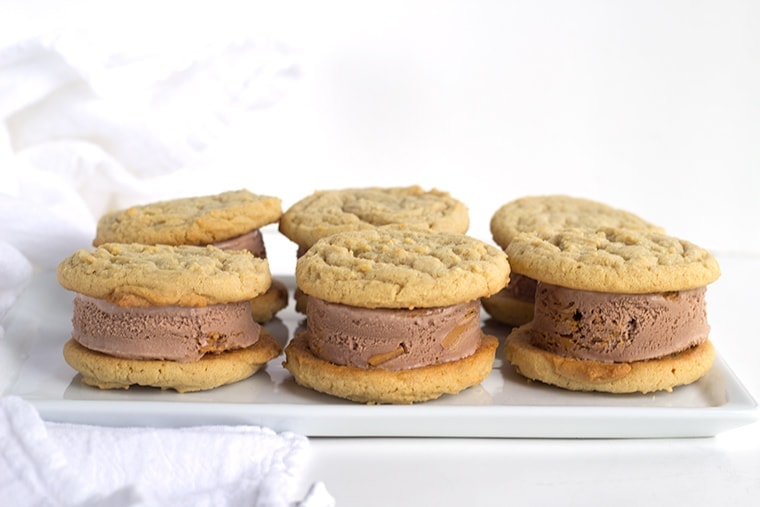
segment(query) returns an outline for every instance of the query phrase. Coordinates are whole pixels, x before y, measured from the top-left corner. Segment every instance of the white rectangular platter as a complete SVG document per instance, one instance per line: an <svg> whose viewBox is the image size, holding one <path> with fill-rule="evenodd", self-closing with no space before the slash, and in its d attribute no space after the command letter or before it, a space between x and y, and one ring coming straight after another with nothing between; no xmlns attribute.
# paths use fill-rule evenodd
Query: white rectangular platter
<svg viewBox="0 0 760 507"><path fill-rule="evenodd" d="M296 385L289 373L281 366L283 356L270 362L266 369L239 383L204 392L183 394L149 388L132 388L128 390L100 390L82 384L77 373L64 362L61 350L71 331L71 294L59 287L52 272L37 275L4 320L5 334L0 340L0 394L20 396L36 406L44 420L116 426L182 426L220 424L249 424L265 426L278 431L290 431L313 437L486 437L509 438L650 438L711 436L758 420L760 414L756 402L719 355L713 369L699 381L667 393L620 395L570 392L522 379L498 354L492 373L482 384L455 395L420 404L406 406L357 404L317 393ZM290 306L266 327L284 345L304 318L294 311L292 299ZM503 340L509 329L485 319L483 329ZM279 277L292 285L292 278Z"/></svg>

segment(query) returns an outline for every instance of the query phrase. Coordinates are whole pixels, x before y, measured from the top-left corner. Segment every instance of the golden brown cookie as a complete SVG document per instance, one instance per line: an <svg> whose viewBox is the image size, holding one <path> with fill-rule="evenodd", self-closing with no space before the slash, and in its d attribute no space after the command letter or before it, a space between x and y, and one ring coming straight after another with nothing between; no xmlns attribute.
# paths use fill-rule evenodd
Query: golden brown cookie
<svg viewBox="0 0 760 507"><path fill-rule="evenodd" d="M490 295L501 289L509 279L510 267L503 250L462 234L430 233L383 227L366 230L336 234L319 241L296 263L296 282L305 293L332 302L370 308L410 308L445 306Z"/></svg>
<svg viewBox="0 0 760 507"><path fill-rule="evenodd" d="M281 199L274 197L254 194L247 190L243 189L212 195L177 199L136 206L106 214L98 221L96 237L93 242L94 247L108 242L182 245L205 245L233 238L278 221L282 213Z"/></svg>
<svg viewBox="0 0 760 507"><path fill-rule="evenodd" d="M279 223L280 232L305 250L322 238L340 232L360 230L389 225L400 225L410 229L433 232L465 233L469 226L469 212L465 205L445 192L433 189L427 191L418 186L404 187L372 187L317 191L292 205L282 216Z"/></svg>
<svg viewBox="0 0 760 507"><path fill-rule="evenodd" d="M108 243L93 249L83 249L75 252L60 263L57 270L58 281L64 288L93 297L106 300L121 306L199 306L240 301L253 298L265 292L271 284L268 262L244 251L227 252L214 247L126 244Z"/></svg>
<svg viewBox="0 0 760 507"><path fill-rule="evenodd" d="M270 288L264 293L251 300L252 317L257 323L262 324L266 323L273 319L278 312L287 307L289 300L289 294L286 285L280 280L273 278Z"/></svg>
<svg viewBox="0 0 760 507"><path fill-rule="evenodd" d="M533 319L534 300L527 301L509 296L505 291L501 291L491 296L482 298L481 303L484 310L497 321L503 323L513 326L529 322Z"/></svg>
<svg viewBox="0 0 760 507"><path fill-rule="evenodd" d="M710 252L688 241L655 232L608 227L610 228L567 228L556 232L521 234L512 240L506 249L512 269L517 272L543 282L581 290L639 294L653 292L677 291L704 286L713 282L721 275L719 265Z"/></svg>
<svg viewBox="0 0 760 507"><path fill-rule="evenodd" d="M590 228L615 228L664 232L660 227L649 222L630 212L594 200L558 194L552 195L527 196L509 202L500 207L493 215L490 222L490 228L494 241L505 250L517 234L537 232L555 232L565 228L585 227Z"/></svg>
<svg viewBox="0 0 760 507"><path fill-rule="evenodd" d="M104 389L128 389L131 385L147 386L165 389L172 389L181 393L212 389L224 385L240 381L253 375L269 361L280 354L281 348L270 334L263 330L259 339L252 347L227 351L220 354L208 354L199 361L183 363L171 361L153 360L133 360L116 357L90 350L82 346L72 339L64 345L64 357L68 364L80 373L85 384Z"/></svg>
<svg viewBox="0 0 760 507"><path fill-rule="evenodd" d="M692 383L696 381L707 373L713 365L715 353L712 343L708 340L683 352L654 359L622 363L586 360L563 356L543 350L531 344L530 323L512 331L505 345L505 357L516 369L518 373L527 378L570 390L579 391L592 391L612 393L646 393L658 391L671 391L675 387Z"/></svg>
<svg viewBox="0 0 760 507"><path fill-rule="evenodd" d="M287 359L284 365L292 374L299 385L334 396L362 403L375 404L408 404L436 399L445 394L456 394L467 388L480 384L491 372L498 342L494 336L484 335L480 346L474 354L457 361L398 371L391 371L380 369L363 369L333 364L317 357L309 349L302 335L297 335L286 348Z"/></svg>

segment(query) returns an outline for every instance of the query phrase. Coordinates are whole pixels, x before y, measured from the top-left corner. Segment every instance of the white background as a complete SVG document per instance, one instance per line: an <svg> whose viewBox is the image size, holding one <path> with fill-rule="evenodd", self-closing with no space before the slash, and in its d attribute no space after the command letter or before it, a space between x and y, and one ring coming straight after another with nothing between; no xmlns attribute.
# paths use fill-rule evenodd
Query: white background
<svg viewBox="0 0 760 507"><path fill-rule="evenodd" d="M255 192L281 197L285 208L316 189L417 184L450 192L470 207L471 235L489 240L488 220L500 204L527 194L563 193L592 198L639 213L674 234L717 252L760 252L760 236L754 233L760 202L760 3L749 0L707 1L404 1L247 2L220 0L209 17L209 8L190 8L196 2L136 3L123 11L126 41L149 40L172 49L173 34L212 33L227 24L252 36L282 45L299 69L268 106L246 114L196 162L182 185L155 188L146 177L146 194L121 200L119 205L181 195L214 192L244 186ZM27 13L22 19L39 32L68 18L91 30L107 10L98 2L8 1L0 7ZM273 233L273 270L290 269L293 261L280 260L281 245L289 259L291 246ZM0 42L24 31L15 21L4 27ZM199 108L207 97L198 97Z"/></svg>
<svg viewBox="0 0 760 507"><path fill-rule="evenodd" d="M756 2L693 2L686 1L392 2L322 2L281 13L277 26L299 51L303 66L300 79L278 104L251 117L250 129L244 133L245 152L230 150L227 164L247 172L243 182L253 190L282 196L286 207L314 189L352 186L417 184L446 190L469 205L472 221L470 234L489 239L488 218L502 203L526 194L565 193L597 199L638 213L664 226L669 232L719 252L760 252L756 223L760 205L760 4Z"/></svg>

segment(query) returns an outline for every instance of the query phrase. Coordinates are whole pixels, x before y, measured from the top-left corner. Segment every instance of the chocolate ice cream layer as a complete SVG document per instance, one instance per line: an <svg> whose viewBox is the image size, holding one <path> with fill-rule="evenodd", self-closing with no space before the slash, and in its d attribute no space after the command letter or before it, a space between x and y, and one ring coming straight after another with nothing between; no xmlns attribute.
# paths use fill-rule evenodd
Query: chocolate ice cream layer
<svg viewBox="0 0 760 507"><path fill-rule="evenodd" d="M243 235L214 243L212 245L223 250L248 250L256 257L266 259L266 251L263 238L260 230L256 229Z"/></svg>
<svg viewBox="0 0 760 507"><path fill-rule="evenodd" d="M251 319L250 301L199 307L184 307L172 306L139 308L118 306L102 300L78 294L74 299L73 320L73 338L86 348L114 356L130 359L154 359L187 362L197 361L207 353L218 353L227 350L249 347L258 341L261 327Z"/></svg>
<svg viewBox="0 0 760 507"><path fill-rule="evenodd" d="M402 370L457 360L473 354L481 342L480 313L480 304L478 300L453 306L424 309L369 309L331 303L310 296L307 307L307 319L306 340L312 353L324 360L337 364L366 369L375 367L388 370Z"/></svg>
<svg viewBox="0 0 760 507"><path fill-rule="evenodd" d="M503 289L504 295L521 301L530 302L534 302L537 284L537 280L517 273L512 272L507 287Z"/></svg>
<svg viewBox="0 0 760 507"><path fill-rule="evenodd" d="M539 282L532 326L532 343L539 348L565 356L608 362L627 362L661 357L687 349L705 341L708 337L710 327L706 320L705 287L686 291L645 294L618 294L575 290Z"/></svg>

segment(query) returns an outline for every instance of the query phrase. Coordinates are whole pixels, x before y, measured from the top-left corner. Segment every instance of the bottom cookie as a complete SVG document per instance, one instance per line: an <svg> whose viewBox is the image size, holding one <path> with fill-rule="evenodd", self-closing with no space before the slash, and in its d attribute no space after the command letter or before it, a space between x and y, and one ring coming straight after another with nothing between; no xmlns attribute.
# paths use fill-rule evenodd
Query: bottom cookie
<svg viewBox="0 0 760 507"><path fill-rule="evenodd" d="M491 335L484 335L480 346L472 355L456 361L412 369L395 371L380 369L366 369L337 365L323 360L312 354L307 345L303 334L299 334L285 348L286 360L283 365L292 375L299 385L327 394L357 402L372 404L408 404L436 399L445 394L455 394L467 388L480 384L492 371L498 340Z"/></svg>
<svg viewBox="0 0 760 507"><path fill-rule="evenodd" d="M288 290L285 284L278 280L273 278L269 289L264 293L251 300L251 304L252 316L255 322L262 324L269 322L277 313L288 305Z"/></svg>
<svg viewBox="0 0 760 507"><path fill-rule="evenodd" d="M306 314L306 309L308 298L308 296L300 290L297 286L294 292L295 308L296 312L303 314Z"/></svg>
<svg viewBox="0 0 760 507"><path fill-rule="evenodd" d="M80 373L85 384L103 389L127 389L133 385L147 386L165 389L173 389L181 393L205 390L240 381L251 376L269 361L280 354L281 348L272 335L262 330L259 340L252 347L228 351L220 354L206 355L200 361L185 363L160 360L134 360L116 357L87 349L71 338L64 346L63 352L66 362Z"/></svg>
<svg viewBox="0 0 760 507"><path fill-rule="evenodd" d="M505 291L501 291L490 297L481 299L481 304L484 310L494 319L500 322L513 326L519 326L529 322L533 319L534 306L534 302L528 302L511 297Z"/></svg>
<svg viewBox="0 0 760 507"><path fill-rule="evenodd" d="M537 348L530 343L530 323L513 330L506 339L505 350L505 357L515 368L518 373L527 378L573 391L594 391L612 393L646 393L658 391L670 391L677 386L693 383L706 374L713 365L715 357L714 347L709 340L677 354L673 354L662 358L624 363L609 363L565 357Z"/></svg>

